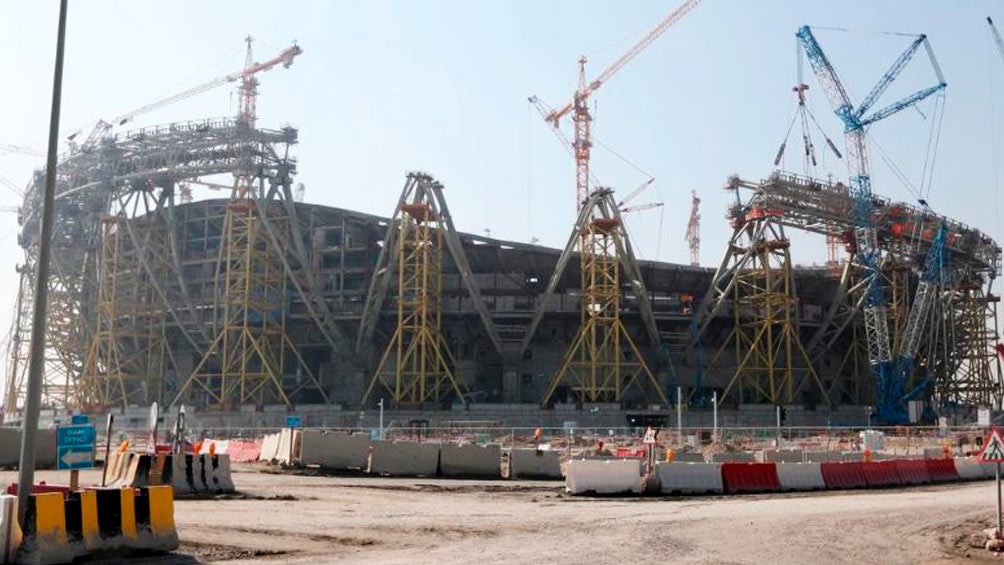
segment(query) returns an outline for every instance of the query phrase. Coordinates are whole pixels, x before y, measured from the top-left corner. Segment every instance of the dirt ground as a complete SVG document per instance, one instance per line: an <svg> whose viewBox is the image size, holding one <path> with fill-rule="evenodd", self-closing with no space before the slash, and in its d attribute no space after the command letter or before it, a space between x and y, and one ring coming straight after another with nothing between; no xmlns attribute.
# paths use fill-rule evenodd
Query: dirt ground
<svg viewBox="0 0 1004 565"><path fill-rule="evenodd" d="M993 481L894 490L724 497L601 498L571 497L563 493L562 483L306 476L261 473L251 468L233 475L241 495L215 500L177 500L176 520L182 546L176 554L139 560L146 563L177 564L205 562L410 564L417 563L599 563L650 562L713 563L978 563L989 557L983 550L969 548L969 535L993 524ZM37 479L64 482L66 473L41 472ZM81 482L100 481L100 472L83 474ZM0 482L13 482L16 473L2 472Z"/></svg>

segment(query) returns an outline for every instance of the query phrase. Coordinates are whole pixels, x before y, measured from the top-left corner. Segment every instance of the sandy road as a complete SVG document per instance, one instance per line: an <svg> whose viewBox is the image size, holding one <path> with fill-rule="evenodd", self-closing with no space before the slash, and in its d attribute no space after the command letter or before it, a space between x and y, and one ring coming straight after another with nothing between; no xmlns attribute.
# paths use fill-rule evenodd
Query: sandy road
<svg viewBox="0 0 1004 565"><path fill-rule="evenodd" d="M728 497L618 498L583 498L564 495L558 483L296 476L241 472L234 477L242 496L224 500L181 500L176 503L176 520L183 547L177 555L146 560L150 563L187 563L200 562L409 564L414 563L614 563L655 561L693 563L919 563L947 559L964 563L965 537L992 521L993 481L897 490ZM0 481L11 482L15 474L0 472ZM41 473L39 478L53 480L55 473Z"/></svg>

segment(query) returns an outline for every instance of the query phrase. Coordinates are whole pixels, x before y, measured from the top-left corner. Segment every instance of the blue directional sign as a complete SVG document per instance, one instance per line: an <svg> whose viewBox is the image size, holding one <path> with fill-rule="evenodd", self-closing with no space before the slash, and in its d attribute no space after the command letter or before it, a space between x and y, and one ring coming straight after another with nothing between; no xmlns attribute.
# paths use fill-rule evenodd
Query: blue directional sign
<svg viewBox="0 0 1004 565"><path fill-rule="evenodd" d="M297 415L286 415L286 427L290 428L294 428L301 427L302 423L301 416Z"/></svg>
<svg viewBox="0 0 1004 565"><path fill-rule="evenodd" d="M71 417L71 425L84 425L90 423L90 418L85 414L73 414Z"/></svg>
<svg viewBox="0 0 1004 565"><path fill-rule="evenodd" d="M94 425L72 425L57 427L57 469L62 470L87 469L94 467L94 453L96 436Z"/></svg>

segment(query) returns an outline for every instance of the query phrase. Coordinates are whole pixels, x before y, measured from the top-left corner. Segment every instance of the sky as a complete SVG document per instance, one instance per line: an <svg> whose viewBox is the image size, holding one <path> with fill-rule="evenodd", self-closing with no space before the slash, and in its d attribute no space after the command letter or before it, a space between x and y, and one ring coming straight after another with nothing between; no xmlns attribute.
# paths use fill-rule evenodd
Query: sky
<svg viewBox="0 0 1004 565"><path fill-rule="evenodd" d="M256 61L271 57L295 40L305 51L289 69L276 68L259 77L258 126L299 128L297 181L306 185L306 201L389 216L409 170L426 171L442 182L458 229L558 247L567 239L575 213L574 162L526 99L534 94L554 108L570 100L577 82L577 58L586 55L588 77L599 74L681 1L523 0L214 1L70 0L61 137L164 97L242 68L245 36L252 35ZM914 201L920 190L934 209L1004 240L1000 222L1001 126L1004 119L1004 62L994 47L984 18L994 15L1004 25L1004 3L992 1L848 0L843 2L762 0L705 0L593 94L595 143L592 166L598 180L624 196L652 175L656 183L630 203L664 202L663 208L628 214L628 226L642 258L687 263L690 257L684 238L692 189L701 197L701 264L717 265L731 231L723 216L732 196L721 188L730 174L753 180L767 177L794 112L798 62L795 32L800 25L819 26L816 35L855 101L861 100L910 41L910 37L875 32L927 33L947 83L941 122L932 99L875 125L869 132L874 191L897 200ZM0 143L44 148L47 133L58 2L0 1L0 77ZM133 127L236 114L236 91L228 85L138 118ZM16 291L15 264L21 261L15 214L0 211L0 274L0 325L9 327ZM930 62L922 50L875 108L937 82ZM825 133L843 150L842 129L811 70L804 63L810 109ZM22 188L42 159L15 154L0 155L0 176ZM795 236L792 253L797 264L821 263L826 257L822 240ZM816 174L847 178L846 164L823 151L819 130L812 128L821 164ZM785 169L802 173L798 124L788 143ZM0 185L0 205L17 206L21 197ZM938 132L936 152L928 150L933 131ZM922 190L925 168L933 172Z"/></svg>

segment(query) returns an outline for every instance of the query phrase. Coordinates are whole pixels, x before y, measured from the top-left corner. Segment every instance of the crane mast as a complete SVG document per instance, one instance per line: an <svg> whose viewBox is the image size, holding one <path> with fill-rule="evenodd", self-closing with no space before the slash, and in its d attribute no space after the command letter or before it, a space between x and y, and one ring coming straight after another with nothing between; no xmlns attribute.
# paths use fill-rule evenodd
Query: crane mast
<svg viewBox="0 0 1004 565"><path fill-rule="evenodd" d="M692 266L699 266L700 244L700 222L699 207L701 201L696 192L692 190L692 204L685 239L688 244L690 255L690 261Z"/></svg>
<svg viewBox="0 0 1004 565"><path fill-rule="evenodd" d="M863 310L869 360L876 386L880 418L891 423L902 421L905 417L900 391L904 388L892 365L885 292L881 272L881 250L878 245L873 215L873 200L870 174L865 141L866 127L914 105L945 88L946 83L925 35L918 36L899 57L871 90L856 109L838 75L808 26L802 26L796 34L804 49L811 66L826 93L835 113L845 125L845 140L853 210L854 232L858 260L861 264L867 281L866 304ZM922 44L925 48L938 79L936 85L917 91L867 116L865 114L895 80Z"/></svg>
<svg viewBox="0 0 1004 565"><path fill-rule="evenodd" d="M571 112L574 132L572 144L573 153L576 163L576 210L579 211L586 201L590 190L590 161L592 144L591 135L591 126L592 118L588 105L589 96L603 85L615 74L657 39L670 27L692 10L702 0L687 0L661 20L640 40L592 81L587 81L585 71L586 57L579 57L579 75L577 89L571 101L544 116L546 122L556 129L560 128L560 120Z"/></svg>

